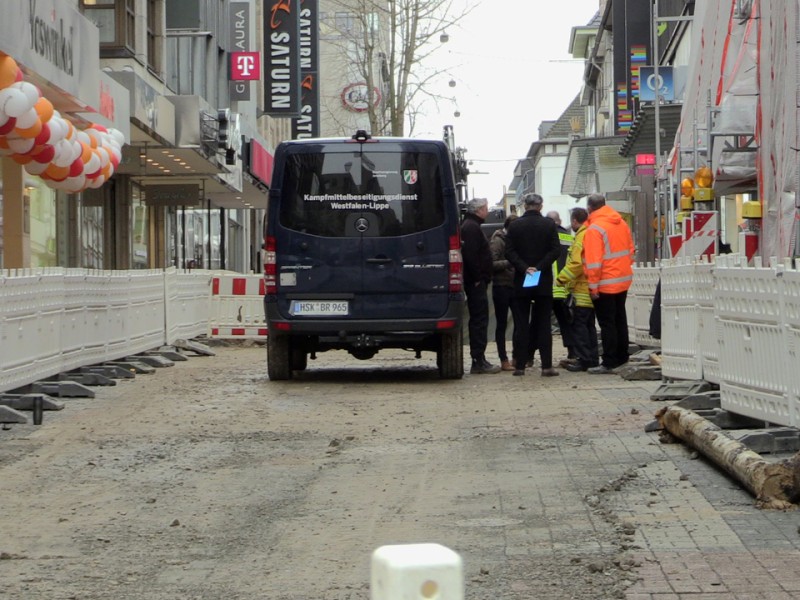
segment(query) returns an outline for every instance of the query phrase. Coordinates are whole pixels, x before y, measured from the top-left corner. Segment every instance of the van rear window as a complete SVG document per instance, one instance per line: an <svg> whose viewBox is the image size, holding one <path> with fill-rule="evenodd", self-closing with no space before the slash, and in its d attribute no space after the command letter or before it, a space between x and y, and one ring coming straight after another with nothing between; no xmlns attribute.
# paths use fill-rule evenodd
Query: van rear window
<svg viewBox="0 0 800 600"><path fill-rule="evenodd" d="M433 152L408 151L368 144L362 152L362 146L342 145L318 147L311 151L300 151L287 156L282 184L280 222L283 227L310 234L331 237L406 235L442 226L445 218L442 175L438 154ZM360 229L355 226L360 216L364 216Z"/></svg>

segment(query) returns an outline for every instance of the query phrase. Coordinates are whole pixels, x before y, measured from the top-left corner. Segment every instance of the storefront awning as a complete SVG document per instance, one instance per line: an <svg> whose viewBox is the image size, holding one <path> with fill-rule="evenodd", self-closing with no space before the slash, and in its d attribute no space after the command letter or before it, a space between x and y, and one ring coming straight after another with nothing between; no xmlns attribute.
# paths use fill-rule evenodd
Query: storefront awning
<svg viewBox="0 0 800 600"><path fill-rule="evenodd" d="M579 198L594 193L607 193L621 190L629 177L632 166L630 158L620 156L619 149L625 138L621 137L607 137L603 138L588 138L576 139L571 142L560 193Z"/></svg>

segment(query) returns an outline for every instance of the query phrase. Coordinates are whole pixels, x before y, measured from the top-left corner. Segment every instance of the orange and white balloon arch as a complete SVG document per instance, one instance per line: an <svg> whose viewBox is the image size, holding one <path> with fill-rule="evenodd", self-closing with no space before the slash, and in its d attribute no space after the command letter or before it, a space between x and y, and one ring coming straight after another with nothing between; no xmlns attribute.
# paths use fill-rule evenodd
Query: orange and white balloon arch
<svg viewBox="0 0 800 600"><path fill-rule="evenodd" d="M49 187L74 193L90 188L99 188L112 176L121 159L121 148L124 142L124 136L120 131L94 124L83 130L76 129L70 121L62 117L49 100L43 96L37 86L23 80L23 73L12 57L0 52L0 155L8 156L21 165L30 174L40 176Z"/></svg>

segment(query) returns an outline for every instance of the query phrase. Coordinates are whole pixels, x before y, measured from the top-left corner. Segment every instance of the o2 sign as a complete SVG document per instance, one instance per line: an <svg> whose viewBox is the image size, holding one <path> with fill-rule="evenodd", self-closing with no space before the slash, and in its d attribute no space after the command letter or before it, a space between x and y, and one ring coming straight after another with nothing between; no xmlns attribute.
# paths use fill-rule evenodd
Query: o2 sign
<svg viewBox="0 0 800 600"><path fill-rule="evenodd" d="M643 102L654 102L656 89L658 89L659 100L669 102L674 100L674 93L673 70L671 66L660 66L657 78L655 74L655 70L653 66L641 66L639 69L639 100Z"/></svg>

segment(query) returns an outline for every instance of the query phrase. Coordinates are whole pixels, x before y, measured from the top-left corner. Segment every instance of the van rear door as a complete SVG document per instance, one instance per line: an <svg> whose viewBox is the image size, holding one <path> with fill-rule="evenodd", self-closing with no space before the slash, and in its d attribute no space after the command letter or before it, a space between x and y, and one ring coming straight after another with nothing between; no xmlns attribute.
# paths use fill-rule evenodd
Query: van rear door
<svg viewBox="0 0 800 600"><path fill-rule="evenodd" d="M302 316L305 300L309 316L325 315L359 319L391 319L401 314L406 318L437 318L447 311L449 291L448 286L449 229L456 235L458 226L453 185L446 153L436 143L375 141L366 143L350 142L288 145L280 191L280 207L276 229L278 284L281 291L279 310L288 316Z"/></svg>

